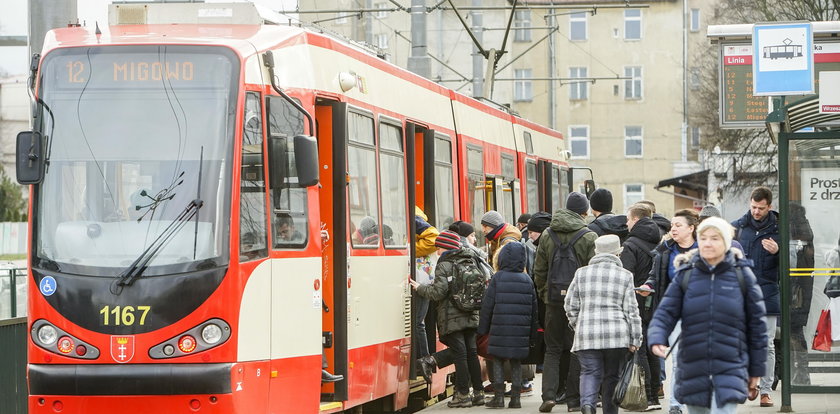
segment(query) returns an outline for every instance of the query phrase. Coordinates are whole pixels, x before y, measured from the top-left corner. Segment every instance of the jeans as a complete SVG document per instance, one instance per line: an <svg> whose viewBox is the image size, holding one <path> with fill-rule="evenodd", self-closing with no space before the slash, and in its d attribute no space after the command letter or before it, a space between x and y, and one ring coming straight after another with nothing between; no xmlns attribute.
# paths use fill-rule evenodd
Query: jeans
<svg viewBox="0 0 840 414"><path fill-rule="evenodd" d="M423 297L415 293L413 296L413 301L415 308L414 333L414 337L413 339L416 346L415 351L415 357L419 358L430 355L425 323L425 319L429 308L429 299Z"/></svg>
<svg viewBox="0 0 840 414"><path fill-rule="evenodd" d="M582 350L576 351L581 368L580 385L581 407L588 405L594 409L598 401L599 389L602 395L603 414L618 414L618 408L613 402L613 395L619 379L619 372L628 354L628 350L624 348L616 349Z"/></svg>
<svg viewBox="0 0 840 414"><path fill-rule="evenodd" d="M522 366L520 360L510 359L501 359L497 358L493 360L492 368L493 366L493 375L492 380L495 392L504 392L505 387L504 370L504 366L506 362L510 364L512 388L511 389L511 395L521 390L522 386Z"/></svg>
<svg viewBox="0 0 840 414"><path fill-rule="evenodd" d="M735 414L737 410L738 404L736 403L728 403L721 407L717 407L715 402L716 394L713 389L711 399L711 404L714 408L687 405L688 414Z"/></svg>
<svg viewBox="0 0 840 414"><path fill-rule="evenodd" d="M475 391L483 389L480 364L478 359L476 343L476 329L473 328L451 333L447 335L440 337L441 342L447 345L447 349L433 354L437 367L441 368L455 363L455 387L456 391L462 394L468 394L470 389L470 383Z"/></svg>
<svg viewBox="0 0 840 414"><path fill-rule="evenodd" d="M671 388L669 398L669 407L682 406L677 400L675 391L679 385L679 379L677 375L678 365L678 356L680 347L678 343L678 339L681 341L680 337L681 333L681 320L678 321L669 337L669 343L671 346L671 353L670 358L672 365L672 373Z"/></svg>
<svg viewBox="0 0 840 414"><path fill-rule="evenodd" d="M778 316L766 316L766 320L768 340L768 354L766 375L760 379L759 390L760 388L760 394L771 394L771 388L775 374L775 348L774 341L777 323L778 321Z"/></svg>
<svg viewBox="0 0 840 414"><path fill-rule="evenodd" d="M544 361L542 387L542 401L554 400L561 385L561 376L564 380L568 377L572 378L567 365L561 368L562 357L568 355L574 338L563 305L546 304L546 309L544 338L546 346L546 351ZM567 397L572 384L566 384Z"/></svg>

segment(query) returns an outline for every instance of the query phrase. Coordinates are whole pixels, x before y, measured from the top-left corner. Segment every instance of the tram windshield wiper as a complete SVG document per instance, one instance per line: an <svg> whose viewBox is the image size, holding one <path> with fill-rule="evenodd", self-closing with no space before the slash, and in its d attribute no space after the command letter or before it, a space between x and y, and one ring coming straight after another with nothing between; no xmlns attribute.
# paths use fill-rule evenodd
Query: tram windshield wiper
<svg viewBox="0 0 840 414"><path fill-rule="evenodd" d="M120 274L116 284L120 289L125 286L131 286L137 278L139 278L147 268L148 264L160 251L184 226L188 222L196 215L198 211L203 205L202 199L194 199L184 209L139 256L131 265Z"/></svg>

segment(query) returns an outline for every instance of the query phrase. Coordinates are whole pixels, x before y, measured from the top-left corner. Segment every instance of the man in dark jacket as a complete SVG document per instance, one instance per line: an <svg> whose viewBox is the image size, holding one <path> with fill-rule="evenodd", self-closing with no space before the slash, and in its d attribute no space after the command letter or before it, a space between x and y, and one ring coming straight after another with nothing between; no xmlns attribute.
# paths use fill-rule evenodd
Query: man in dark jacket
<svg viewBox="0 0 840 414"><path fill-rule="evenodd" d="M790 336L793 359L791 384L802 385L810 385L808 353L809 347L805 337L804 328L808 321L811 307L814 277L791 277L790 281L791 287L790 320L791 332ZM813 233L806 215L806 209L800 203L790 202L790 236L791 242L789 267L802 269L803 268L815 268ZM777 380L781 375L781 371L776 371ZM779 367L781 358L777 357Z"/></svg>
<svg viewBox="0 0 840 414"><path fill-rule="evenodd" d="M738 233L737 239L743 247L746 258L753 261L752 269L763 292L767 315L767 333L769 338L767 374L760 380L761 407L773 407L773 402L770 393L774 377L775 349L773 342L779 317L781 313L779 283L779 244L778 212L772 210L772 193L770 189L762 186L754 189L750 197L750 210L742 217L732 223Z"/></svg>
<svg viewBox="0 0 840 414"><path fill-rule="evenodd" d="M590 196L590 208L595 219L588 224L588 228L593 231L599 236L610 234L617 235L622 243L625 241L628 235L628 230L626 222L626 217L622 215L616 215L612 213L613 203L613 198L611 192L604 188L598 188Z"/></svg>
<svg viewBox="0 0 840 414"><path fill-rule="evenodd" d="M634 286L641 286L646 282L652 266L654 254L652 252L656 247L660 240L659 228L651 218L652 212L645 204L635 204L627 211L627 226L629 230L629 237L624 243L620 257L623 267L632 273L634 277ZM646 389L649 410L662 408L658 399L658 391L661 384L659 359L648 350L645 336L640 355L642 365L645 369ZM647 332L648 325L652 314L645 311L647 301L652 301L652 296L645 297L635 294L640 314L642 318L643 332Z"/></svg>
<svg viewBox="0 0 840 414"><path fill-rule="evenodd" d="M486 404L489 408L504 408L504 362L510 361L512 386L509 408L521 408L520 397L522 386L522 372L521 361L528 357L532 335L536 335L537 306L536 297L532 280L523 270L525 266L525 246L521 243L509 243L502 248L498 255L499 270L491 279L483 300L478 329L479 334L488 335L488 353L494 357L492 381L494 388L494 399Z"/></svg>
<svg viewBox="0 0 840 414"><path fill-rule="evenodd" d="M656 223L659 228L661 237L669 232L671 227L671 221L666 217L661 214L657 213L655 205L652 201L648 200L642 200L637 203L643 204L649 207L652 212L652 220Z"/></svg>
<svg viewBox="0 0 840 414"><path fill-rule="evenodd" d="M546 304L545 330L546 356L545 354L542 388L543 404L539 407L540 412L550 412L555 404L558 391L565 388L567 395L567 404L570 409L580 407L579 394L580 368L577 360L570 357L570 352L574 336L569 325L564 307L565 291L559 292L561 297L549 297L550 268L555 250L555 244L549 232L554 232L561 243L570 243L574 237L579 236L573 247L579 267L586 266L594 255L594 242L597 237L595 233L588 230L583 219L588 212L589 204L585 196L577 192L571 192L566 201L566 208L561 208L554 213L549 229L543 232L539 239L534 266L534 279L538 293ZM560 379L566 380L564 385Z"/></svg>

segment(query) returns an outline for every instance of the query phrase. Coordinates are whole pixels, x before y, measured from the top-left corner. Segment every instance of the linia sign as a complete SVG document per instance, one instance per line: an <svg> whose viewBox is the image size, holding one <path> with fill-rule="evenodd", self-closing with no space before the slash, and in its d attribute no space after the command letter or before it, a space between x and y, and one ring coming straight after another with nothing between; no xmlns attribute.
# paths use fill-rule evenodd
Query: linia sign
<svg viewBox="0 0 840 414"><path fill-rule="evenodd" d="M825 71L819 73L819 113L840 113L840 71Z"/></svg>

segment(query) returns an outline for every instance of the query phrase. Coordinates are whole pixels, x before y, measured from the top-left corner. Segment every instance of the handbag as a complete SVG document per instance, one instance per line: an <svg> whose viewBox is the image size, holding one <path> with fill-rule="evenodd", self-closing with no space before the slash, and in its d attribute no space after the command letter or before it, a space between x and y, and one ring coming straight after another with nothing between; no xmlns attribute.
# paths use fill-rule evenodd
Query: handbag
<svg viewBox="0 0 840 414"><path fill-rule="evenodd" d="M527 357L521 361L524 364L542 364L544 359L545 349L544 334L544 330L540 328L535 331L532 335L529 348L529 353Z"/></svg>
<svg viewBox="0 0 840 414"><path fill-rule="evenodd" d="M645 388L645 382L644 371L640 362L640 352L646 352L643 350L637 350L632 357L628 359L623 368L620 378L613 395L613 402L621 408L630 411L643 411L647 409L647 396Z"/></svg>
<svg viewBox="0 0 840 414"><path fill-rule="evenodd" d="M830 352L832 343L831 336L831 323L829 310L822 310L816 329L814 338L812 344L812 349L817 351Z"/></svg>

